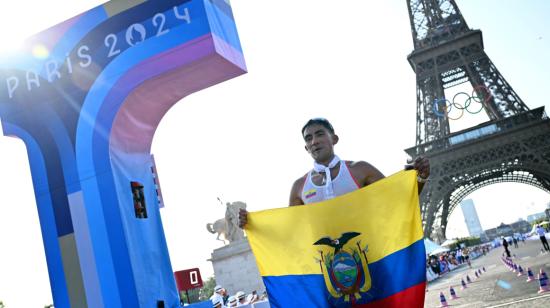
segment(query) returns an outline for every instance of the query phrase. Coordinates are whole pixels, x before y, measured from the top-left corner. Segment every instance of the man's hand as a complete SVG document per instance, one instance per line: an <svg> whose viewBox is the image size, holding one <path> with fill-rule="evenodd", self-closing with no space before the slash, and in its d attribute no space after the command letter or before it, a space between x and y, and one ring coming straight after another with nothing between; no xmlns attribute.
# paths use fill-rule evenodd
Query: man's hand
<svg viewBox="0 0 550 308"><path fill-rule="evenodd" d="M413 168L418 171L419 178L426 179L429 177L430 173L430 165L429 160L428 158L419 156L415 159L413 164Z"/></svg>
<svg viewBox="0 0 550 308"><path fill-rule="evenodd" d="M239 226L240 228L244 228L246 226L247 222L248 211L245 209L241 208L239 211Z"/></svg>
<svg viewBox="0 0 550 308"><path fill-rule="evenodd" d="M418 156L414 161L410 160L409 160L407 165L405 165L405 170L413 170L411 169L417 170L419 177L423 179L427 179L429 177L430 173L430 166L429 159L424 157Z"/></svg>

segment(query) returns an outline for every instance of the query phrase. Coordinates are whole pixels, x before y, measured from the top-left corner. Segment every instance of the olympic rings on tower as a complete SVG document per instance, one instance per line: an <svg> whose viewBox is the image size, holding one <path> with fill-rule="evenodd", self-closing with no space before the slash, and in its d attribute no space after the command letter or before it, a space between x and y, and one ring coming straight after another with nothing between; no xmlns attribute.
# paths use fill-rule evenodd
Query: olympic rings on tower
<svg viewBox="0 0 550 308"><path fill-rule="evenodd" d="M452 102L445 98L436 98L433 102L433 113L439 117L446 117L451 120L458 120L464 115L464 111L466 111L470 114L477 114L483 110L486 104L492 97L491 92L483 85L479 85L474 87L471 95L465 92L458 92L453 97ZM459 112L459 116L451 117L449 114L454 107ZM465 97L463 103L459 102L461 97ZM472 108L475 104L479 104L479 107Z"/></svg>

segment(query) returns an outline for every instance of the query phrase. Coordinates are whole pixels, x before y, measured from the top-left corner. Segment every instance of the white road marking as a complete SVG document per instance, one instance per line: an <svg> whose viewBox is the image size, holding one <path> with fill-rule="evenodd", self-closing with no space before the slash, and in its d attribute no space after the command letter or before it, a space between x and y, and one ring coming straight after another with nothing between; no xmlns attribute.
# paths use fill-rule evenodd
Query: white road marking
<svg viewBox="0 0 550 308"><path fill-rule="evenodd" d="M539 296L520 300L509 302L502 304L486 307L489 308L493 308L507 306L512 304L519 303L523 302L530 301L543 298L550 297L550 294L546 294L546 295Z"/></svg>

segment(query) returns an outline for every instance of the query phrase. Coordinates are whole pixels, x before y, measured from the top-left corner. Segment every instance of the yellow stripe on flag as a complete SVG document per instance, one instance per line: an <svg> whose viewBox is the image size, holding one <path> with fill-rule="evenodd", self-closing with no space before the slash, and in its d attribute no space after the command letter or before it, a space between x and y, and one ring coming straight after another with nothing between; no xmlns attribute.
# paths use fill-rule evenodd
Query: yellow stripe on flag
<svg viewBox="0 0 550 308"><path fill-rule="evenodd" d="M319 262L321 250L325 252L332 247L312 244L326 236L336 239L346 232L358 232L362 234L352 239L354 245L360 240L360 246L368 245L367 259L370 264L388 255L407 247L423 237L417 188L416 171L402 171L357 191L320 203L254 212L249 214L246 232L262 276L300 275L307 274L321 274L321 268Z"/></svg>

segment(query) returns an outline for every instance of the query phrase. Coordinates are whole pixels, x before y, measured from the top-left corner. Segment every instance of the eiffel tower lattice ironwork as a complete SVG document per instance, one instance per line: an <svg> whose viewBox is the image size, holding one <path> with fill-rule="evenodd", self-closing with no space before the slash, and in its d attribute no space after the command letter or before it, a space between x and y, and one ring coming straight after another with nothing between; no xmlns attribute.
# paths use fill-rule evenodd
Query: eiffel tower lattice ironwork
<svg viewBox="0 0 550 308"><path fill-rule="evenodd" d="M550 192L550 122L542 107L530 110L499 72L484 50L481 30L470 29L454 0L407 0L414 46L414 50L407 58L416 75L417 100L416 146L405 150L412 158L421 155L430 157L431 177L421 196L421 205L425 236L440 240L444 238L449 215L466 195L486 185L503 182L516 182L528 184ZM489 121L458 132L450 133L448 109L472 106L477 103L476 111L483 109L489 117ZM473 92L465 106L456 106L446 98L444 90L469 81L473 88Z"/></svg>

